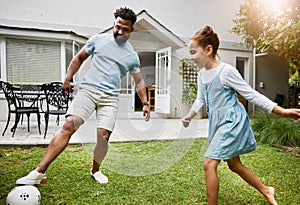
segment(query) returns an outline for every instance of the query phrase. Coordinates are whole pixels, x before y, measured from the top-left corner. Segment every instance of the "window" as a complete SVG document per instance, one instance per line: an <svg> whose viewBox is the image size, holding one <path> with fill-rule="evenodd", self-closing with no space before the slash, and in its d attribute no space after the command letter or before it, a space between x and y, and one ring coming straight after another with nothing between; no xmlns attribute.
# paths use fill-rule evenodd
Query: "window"
<svg viewBox="0 0 300 205"><path fill-rule="evenodd" d="M4 59L5 58L4 55L5 55L4 52L4 39L0 34L0 79L4 80L4 71L2 70L4 66L3 67Z"/></svg>
<svg viewBox="0 0 300 205"><path fill-rule="evenodd" d="M131 81L131 75L128 71L127 73L128 74L124 76L121 80L121 92L119 93L124 94L130 94L132 93L131 88L132 90Z"/></svg>
<svg viewBox="0 0 300 205"><path fill-rule="evenodd" d="M158 83L157 87L158 94L167 94L168 92L168 75L169 61L168 56L169 58L169 52L167 51L160 51L162 52L157 52L157 57L156 55L157 60L158 72L157 71L158 79Z"/></svg>
<svg viewBox="0 0 300 205"><path fill-rule="evenodd" d="M1 51L0 52L0 79L2 79L2 58L1 60L2 55ZM0 38L0 45L1 45L1 40ZM1 47L2 46L0 46L0 51L1 50Z"/></svg>
<svg viewBox="0 0 300 205"><path fill-rule="evenodd" d="M6 56L7 80L13 84L28 83L42 83L52 81L61 81L61 42L56 42L37 40L28 40L13 38L6 38Z"/></svg>
<svg viewBox="0 0 300 205"><path fill-rule="evenodd" d="M67 43L65 44L66 48L65 46L66 58L66 72L70 64L73 57L73 52L72 45L71 43Z"/></svg>
<svg viewBox="0 0 300 205"><path fill-rule="evenodd" d="M79 52L80 48L78 44L74 42L73 41L73 45L70 43L66 43L65 46L65 52L66 58L65 56L66 62L66 72L67 74L67 70L74 56ZM76 78L74 79L79 79L78 73L76 73L74 77ZM70 80L73 82L73 79Z"/></svg>

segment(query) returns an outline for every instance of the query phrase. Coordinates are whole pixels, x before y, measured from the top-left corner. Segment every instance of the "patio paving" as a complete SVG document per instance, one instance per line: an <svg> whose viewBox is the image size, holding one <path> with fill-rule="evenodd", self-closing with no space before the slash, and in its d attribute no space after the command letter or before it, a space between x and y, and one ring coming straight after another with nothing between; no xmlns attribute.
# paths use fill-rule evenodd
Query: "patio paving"
<svg viewBox="0 0 300 205"><path fill-rule="evenodd" d="M141 119L117 119L115 128L110 138L110 142L122 142L137 141L160 140L188 139L193 138L207 137L207 133L208 119L194 119L188 128L183 127L180 119L152 119L148 122L145 122L142 117ZM4 136L0 135L0 146L24 146L47 145L56 132L58 132L63 123L63 117L61 117L59 126L57 126L54 120L50 121L46 138L43 137L44 126L44 122L42 117L41 135L39 135L36 121L32 120L30 123L30 132L27 132L27 123L25 119L22 125L19 124L14 137L11 137L10 127L14 124L11 122ZM72 137L69 144L88 144L96 142L96 123L95 119L88 119L78 130ZM2 133L6 122L4 121L0 121L0 133Z"/></svg>

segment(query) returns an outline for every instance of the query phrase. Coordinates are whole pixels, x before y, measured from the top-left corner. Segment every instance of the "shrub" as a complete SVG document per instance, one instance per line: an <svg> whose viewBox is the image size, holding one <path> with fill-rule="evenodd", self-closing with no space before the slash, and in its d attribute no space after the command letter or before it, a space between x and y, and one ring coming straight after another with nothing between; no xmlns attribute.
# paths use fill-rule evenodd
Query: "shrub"
<svg viewBox="0 0 300 205"><path fill-rule="evenodd" d="M275 114L271 114L264 112L259 112L251 116L251 125L257 141L264 143L270 144L274 145L274 144L278 145L294 147L300 147L300 124L290 119L283 118Z"/></svg>
<svg viewBox="0 0 300 205"><path fill-rule="evenodd" d="M190 59L184 58L180 60L181 65L180 66L180 73L178 73L182 76L183 84L182 102L184 103L188 103L190 104L194 102L197 96L197 84L198 77L197 79L198 73L198 72L196 68L195 69L195 65Z"/></svg>

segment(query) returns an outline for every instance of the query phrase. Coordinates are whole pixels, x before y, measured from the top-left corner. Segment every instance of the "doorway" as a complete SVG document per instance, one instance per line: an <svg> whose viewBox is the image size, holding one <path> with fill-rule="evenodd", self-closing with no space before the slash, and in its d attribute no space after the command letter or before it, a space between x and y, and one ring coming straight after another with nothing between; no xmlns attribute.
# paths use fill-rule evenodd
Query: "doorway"
<svg viewBox="0 0 300 205"><path fill-rule="evenodd" d="M236 60L236 67L239 72L244 80L245 80L245 76L247 75L246 72L248 60L249 59L245 58L237 57ZM248 101L239 94L237 94L238 96L239 101L243 104L246 110L247 113L248 111Z"/></svg>
<svg viewBox="0 0 300 205"><path fill-rule="evenodd" d="M148 88L151 87L155 87L155 52L140 52L138 53L140 60L140 67L144 81L145 81L147 94L148 96ZM142 108L143 106L137 93L135 89L134 102L134 110L135 112L142 111ZM151 111L155 111L155 107L152 107L155 103L155 97L154 100L152 98L151 102ZM150 101L150 99L147 100Z"/></svg>

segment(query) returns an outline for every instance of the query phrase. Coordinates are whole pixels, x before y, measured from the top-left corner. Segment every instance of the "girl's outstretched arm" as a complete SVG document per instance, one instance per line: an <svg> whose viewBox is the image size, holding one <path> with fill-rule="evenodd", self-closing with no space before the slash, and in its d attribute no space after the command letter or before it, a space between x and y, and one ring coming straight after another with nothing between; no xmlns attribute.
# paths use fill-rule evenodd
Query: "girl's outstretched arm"
<svg viewBox="0 0 300 205"><path fill-rule="evenodd" d="M300 122L300 109L292 109L294 108L286 109L279 106L275 106L272 111L272 112L287 118L290 118L296 120Z"/></svg>

